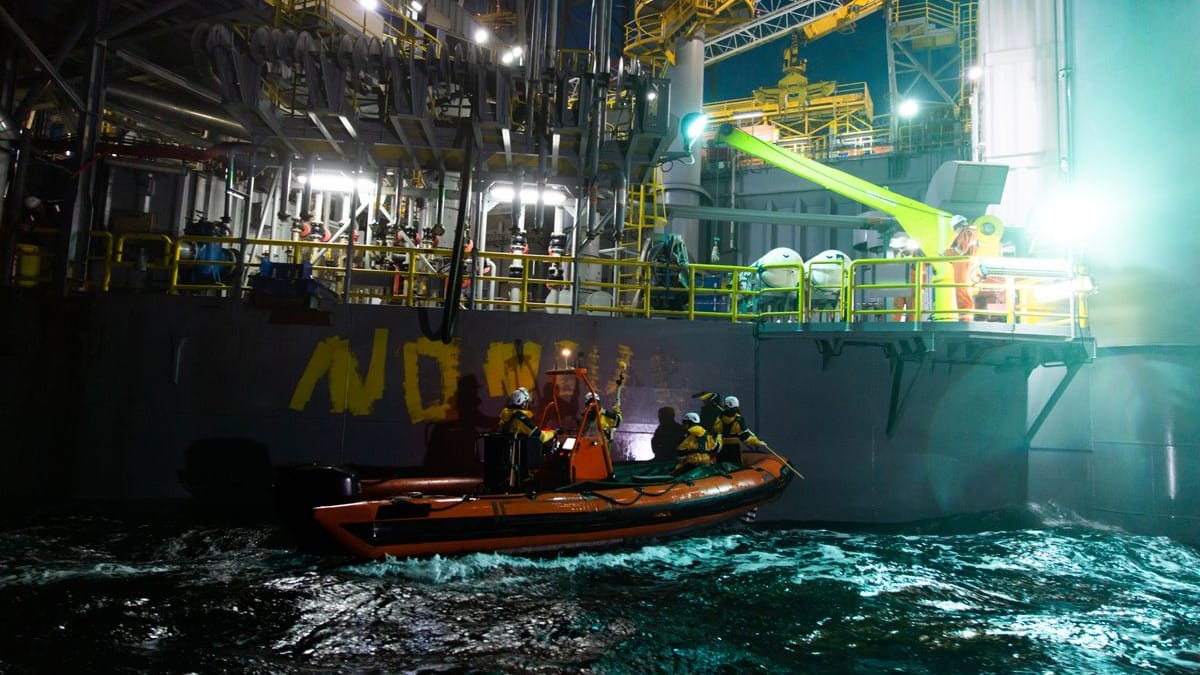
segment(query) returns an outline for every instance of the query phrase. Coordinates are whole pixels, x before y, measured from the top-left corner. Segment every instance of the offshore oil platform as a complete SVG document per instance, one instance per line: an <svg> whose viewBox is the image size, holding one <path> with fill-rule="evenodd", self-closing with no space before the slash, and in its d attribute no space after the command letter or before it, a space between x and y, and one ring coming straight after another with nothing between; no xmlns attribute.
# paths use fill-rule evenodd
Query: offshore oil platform
<svg viewBox="0 0 1200 675"><path fill-rule="evenodd" d="M897 521L992 508L1029 499L1030 446L1097 349L1088 305L1098 276L1069 247L1002 218L1010 165L979 153L980 10L976 2L944 0L609 2L395 0L103 1L79 9L66 0L2 8L7 45L2 88L3 279L13 311L27 326L71 326L48 341L12 340L9 351L23 379L37 380L36 360L66 354L48 397L69 403L71 422L48 434L13 428L28 473L65 477L66 493L81 498L174 498L187 494L177 476L186 469L236 493L221 476L262 485L275 465L313 461L402 466L419 473L478 461L470 451L441 451L494 425L494 413L515 386L538 392L546 365L587 366L602 396L628 364L624 427L611 446L614 462L650 459L654 432L686 411L697 388L740 392L762 435L783 448L811 479L763 513L790 520ZM811 80L806 50L867 20L884 23L889 110L879 115L866 84ZM703 69L767 44L784 45L781 79L739 100L706 101ZM47 420L49 398L14 398L11 408ZM899 105L912 92L926 93L923 119ZM37 494L45 484L13 481L14 494Z"/></svg>

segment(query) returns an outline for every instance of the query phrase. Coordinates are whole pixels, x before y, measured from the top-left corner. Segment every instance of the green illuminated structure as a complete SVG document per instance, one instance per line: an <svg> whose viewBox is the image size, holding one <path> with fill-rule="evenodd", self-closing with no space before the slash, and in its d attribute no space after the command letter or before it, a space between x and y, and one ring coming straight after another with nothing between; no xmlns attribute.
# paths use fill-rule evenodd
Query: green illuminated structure
<svg viewBox="0 0 1200 675"><path fill-rule="evenodd" d="M953 214L933 207L847 173L796 154L764 141L729 124L722 124L718 131L716 139L747 154L869 207L894 217L908 236L918 241L926 254L935 256L948 247L953 237L952 223ZM956 307L953 287L934 287L934 308L936 319L951 319ZM950 264L945 262L930 263L934 275L933 284L953 278Z"/></svg>

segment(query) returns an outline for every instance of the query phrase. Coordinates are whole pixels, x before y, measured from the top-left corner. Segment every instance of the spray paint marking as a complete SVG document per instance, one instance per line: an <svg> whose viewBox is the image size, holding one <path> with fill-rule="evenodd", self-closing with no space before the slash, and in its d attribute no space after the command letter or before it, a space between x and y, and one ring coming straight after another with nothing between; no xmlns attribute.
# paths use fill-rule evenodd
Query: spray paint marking
<svg viewBox="0 0 1200 675"><path fill-rule="evenodd" d="M348 412L357 416L371 415L376 402L383 398L388 347L388 329L375 329L370 360L365 378L361 375L359 364L347 338L329 337L317 344L305 369L295 387L288 407L302 412L309 404L316 387L323 377L327 380L332 414ZM456 420L459 412L454 404L461 372L461 344L458 339L448 345L439 341L421 338L404 344L396 351L402 360L405 405L412 423ZM488 397L505 397L516 387L537 388L543 347L536 342L518 341L489 343L483 367ZM632 348L618 344L617 366L608 382L599 380L600 351L594 346L581 355L575 341L561 340L554 343L555 354L561 354L563 349L569 349L572 356L560 366L571 366L578 359L585 363L598 389L611 393L615 391L615 374L622 364L632 362ZM572 396L575 384L573 378L562 378L560 395ZM437 392L422 391L422 383L431 376L437 377L439 387ZM556 356L554 366L560 365Z"/></svg>
<svg viewBox="0 0 1200 675"><path fill-rule="evenodd" d="M358 361L350 348L349 340L335 336L323 340L316 346L305 370L295 387L290 403L291 410L302 411L307 406L320 379L326 377L332 413L349 412L354 415L368 415L372 413L374 403L382 398L384 391L388 336L388 329L375 329L370 360L365 379L361 376Z"/></svg>
<svg viewBox="0 0 1200 675"><path fill-rule="evenodd" d="M632 363L633 351L630 346L622 344L618 344L617 351L616 365L613 377L610 379L605 387L605 391L610 394L615 393L617 387L616 378L624 369L627 379L629 375L628 370L628 365Z"/></svg>
<svg viewBox="0 0 1200 675"><path fill-rule="evenodd" d="M413 423L429 421L436 422L456 419L458 413L453 404L456 395L459 376L460 352L459 340L454 340L450 345L420 337L417 341L403 345L404 387L406 408ZM423 401L420 384L419 362L421 358L433 359L440 377L440 396L433 400L427 406Z"/></svg>
<svg viewBox="0 0 1200 675"><path fill-rule="evenodd" d="M483 368L489 396L505 396L518 387L526 387L532 391L536 386L542 347L536 343L518 340L511 342L493 342L489 344Z"/></svg>

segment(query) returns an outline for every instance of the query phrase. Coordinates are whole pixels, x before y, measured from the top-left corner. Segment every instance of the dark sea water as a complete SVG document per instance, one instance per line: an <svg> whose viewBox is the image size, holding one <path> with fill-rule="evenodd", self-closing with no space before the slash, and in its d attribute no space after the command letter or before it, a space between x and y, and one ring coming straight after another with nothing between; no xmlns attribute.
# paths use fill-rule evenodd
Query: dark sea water
<svg viewBox="0 0 1200 675"><path fill-rule="evenodd" d="M1200 557L1196 549L1167 539L1126 534L1032 506L1028 511L988 514L887 531L837 531L761 524L622 549L537 558L493 554L370 563L292 553L278 531L268 525L230 526L164 514L44 516L9 520L0 526L0 673L561 673L821 673L1087 673L1200 672Z"/></svg>

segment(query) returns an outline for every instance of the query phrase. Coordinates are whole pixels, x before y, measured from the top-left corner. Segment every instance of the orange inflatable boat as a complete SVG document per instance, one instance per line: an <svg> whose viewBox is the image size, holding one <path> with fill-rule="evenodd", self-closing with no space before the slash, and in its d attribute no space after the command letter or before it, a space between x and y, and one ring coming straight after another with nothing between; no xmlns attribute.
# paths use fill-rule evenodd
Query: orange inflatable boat
<svg viewBox="0 0 1200 675"><path fill-rule="evenodd" d="M609 545L633 539L670 535L738 517L779 496L793 478L792 472L777 456L747 453L742 466L701 467L683 476L637 477L589 482L549 491L508 494L404 494L386 498L314 508L315 521L348 551L365 558L447 555L486 551L541 551L582 546Z"/></svg>

